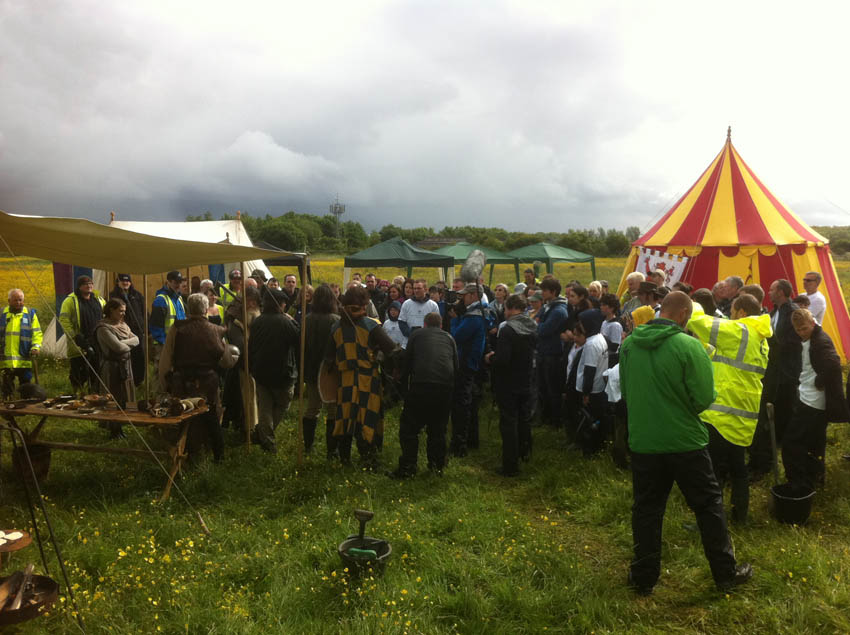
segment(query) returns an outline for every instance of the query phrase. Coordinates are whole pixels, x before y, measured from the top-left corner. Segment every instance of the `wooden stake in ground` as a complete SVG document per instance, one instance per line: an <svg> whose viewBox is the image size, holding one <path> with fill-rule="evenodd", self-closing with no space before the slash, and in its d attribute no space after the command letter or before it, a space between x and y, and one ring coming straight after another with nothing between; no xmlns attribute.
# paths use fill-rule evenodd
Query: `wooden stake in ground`
<svg viewBox="0 0 850 635"><path fill-rule="evenodd" d="M144 397L146 401L149 399L149 384L151 371L149 361L149 335L148 314L147 305L143 306L144 319L144 328L143 339L145 367L144 393ZM147 274L143 274L143 287L146 294L148 293L147 284ZM144 300L146 304L150 298L146 297L145 296Z"/></svg>
<svg viewBox="0 0 850 635"><path fill-rule="evenodd" d="M303 397L305 382L304 374L306 331L305 327L306 321L306 294L305 290L306 280L306 263L307 255L305 254L301 261L301 314L300 337L300 355L298 387L298 413L297 428L298 432L297 451L297 465L303 466Z"/></svg>
<svg viewBox="0 0 850 635"><path fill-rule="evenodd" d="M240 265L240 270L242 273L242 306L243 328L243 364L245 379L242 389L243 407L243 419L245 431L245 440L248 450L250 450L251 444L251 434L252 430L250 424L253 420L253 393L251 389L251 377L249 367L248 342L249 335L248 330L247 287L246 282L247 272L244 260Z"/></svg>

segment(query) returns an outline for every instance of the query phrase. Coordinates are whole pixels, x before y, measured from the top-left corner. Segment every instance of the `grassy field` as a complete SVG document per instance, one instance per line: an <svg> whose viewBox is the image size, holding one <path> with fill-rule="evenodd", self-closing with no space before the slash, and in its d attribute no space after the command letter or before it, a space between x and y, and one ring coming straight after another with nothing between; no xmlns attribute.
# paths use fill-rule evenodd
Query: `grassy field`
<svg viewBox="0 0 850 635"><path fill-rule="evenodd" d="M755 632L850 633L850 465L839 458L850 449L847 426L832 426L829 435L827 488L818 494L812 519L805 527L781 526L768 513L769 483L754 486L750 526L731 528L738 558L754 563L754 582L731 595L715 592L692 518L677 490L671 497L665 522L662 578L653 597L637 598L624 586L631 550L629 473L618 470L606 454L588 460L569 450L555 430L535 428L534 456L519 478L506 481L495 474L500 452L497 414L487 394L482 407L482 445L467 458L451 462L442 478L425 473L410 481L397 482L380 475L324 463L324 440L300 468L295 463L295 409L281 426L278 456L246 449L232 436L223 465L201 461L179 482L190 504L175 496L165 504L155 503L165 477L152 462L73 452L54 453L49 475L42 488L88 632L133 633L591 633L750 633ZM384 575L349 576L336 554L336 545L357 529L351 511L358 506L376 511L367 532L390 541L394 552ZM3 437L0 455L0 514L6 527L30 525L22 490L10 464L8 437ZM105 432L88 423L51 421L44 436L55 440L106 444ZM19 632L74 632L76 626L65 598L54 611ZM383 464L392 469L398 455L398 405L388 412ZM44 362L41 373L52 394L66 387L64 364ZM34 545L4 564L4 573L39 559ZM600 265L599 277L618 280L621 260ZM213 533L206 537L192 512L200 511ZM130 439L112 444L141 447L130 429ZM0 280L8 286L22 286L5 272ZM48 555L52 576L59 577L54 557ZM327 276L339 275L339 266L328 265Z"/></svg>

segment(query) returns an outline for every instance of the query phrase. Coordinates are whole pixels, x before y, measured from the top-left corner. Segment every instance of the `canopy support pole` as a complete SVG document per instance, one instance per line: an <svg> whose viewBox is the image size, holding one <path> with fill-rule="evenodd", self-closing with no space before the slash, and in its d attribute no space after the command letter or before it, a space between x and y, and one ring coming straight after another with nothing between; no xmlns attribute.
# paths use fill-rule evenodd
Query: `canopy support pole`
<svg viewBox="0 0 850 635"><path fill-rule="evenodd" d="M494 267L495 265L491 263L490 266L489 284L488 284L492 289L494 272Z"/></svg>
<svg viewBox="0 0 850 635"><path fill-rule="evenodd" d="M520 270L519 263L517 260L514 265L517 284L523 281L523 280L520 276Z"/></svg>
<svg viewBox="0 0 850 635"><path fill-rule="evenodd" d="M145 401L149 399L149 385L151 372L149 362L149 330L147 305L143 306L144 318L144 328L143 339L145 367L144 392ZM147 274L143 274L143 288L147 294ZM148 300L145 297L145 302Z"/></svg>
<svg viewBox="0 0 850 635"><path fill-rule="evenodd" d="M250 451L251 445L251 436L252 408L253 404L251 403L252 393L250 384L251 380L249 367L248 340L249 336L248 331L248 320L247 297L245 281L247 279L245 262L240 262L240 269L242 273L242 308L243 330L243 349L242 353L243 359L244 380L242 388L243 412L243 420L245 432L245 441L248 451Z"/></svg>
<svg viewBox="0 0 850 635"><path fill-rule="evenodd" d="M592 258L590 262L592 278L594 281L597 280L596 273L595 261L595 257L593 258Z"/></svg>
<svg viewBox="0 0 850 635"><path fill-rule="evenodd" d="M306 336L306 294L302 285L301 294L300 354L299 360L298 401L297 440L297 464L299 467L303 465L304 443L303 418L304 408L304 393L305 379L304 374L305 358ZM301 264L301 270L302 280L306 278L306 254Z"/></svg>

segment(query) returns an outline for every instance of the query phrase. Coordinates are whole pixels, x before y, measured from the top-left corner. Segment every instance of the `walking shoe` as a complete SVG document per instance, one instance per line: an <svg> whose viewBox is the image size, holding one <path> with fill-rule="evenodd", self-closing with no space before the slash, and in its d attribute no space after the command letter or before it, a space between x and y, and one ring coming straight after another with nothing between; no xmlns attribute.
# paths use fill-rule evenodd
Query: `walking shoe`
<svg viewBox="0 0 850 635"><path fill-rule="evenodd" d="M753 575L753 567L748 563L736 565L735 575L731 580L716 584L719 591L728 591L749 581Z"/></svg>
<svg viewBox="0 0 850 635"><path fill-rule="evenodd" d="M385 475L390 478L396 480L404 480L412 478L415 475L409 472L396 469L397 470L389 471L385 472Z"/></svg>
<svg viewBox="0 0 850 635"><path fill-rule="evenodd" d="M635 583L631 571L630 571L627 578L627 584L636 594L644 597L649 596L653 593L653 586L642 585Z"/></svg>

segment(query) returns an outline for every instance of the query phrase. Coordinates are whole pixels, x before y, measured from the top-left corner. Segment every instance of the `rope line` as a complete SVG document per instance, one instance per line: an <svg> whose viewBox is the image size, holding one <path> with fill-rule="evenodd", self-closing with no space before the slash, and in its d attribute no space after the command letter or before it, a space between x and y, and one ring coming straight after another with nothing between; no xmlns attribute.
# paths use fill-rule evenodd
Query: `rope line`
<svg viewBox="0 0 850 635"><path fill-rule="evenodd" d="M137 426L133 424L128 413L116 401L116 405L119 412L134 431L159 468L167 477L172 486L182 499L189 509L199 520L206 533L209 533L199 511L195 509L177 483L144 438ZM18 262L19 258L13 251L1 233L0 239L20 270L32 286L41 302L48 306L45 298L23 266ZM93 366L74 340L66 335L66 340L70 343L80 352L83 359L91 372L96 378L108 396L114 400L114 396L110 392L99 372ZM53 310L53 316L58 322L58 318ZM149 367L145 370L149 372Z"/></svg>

